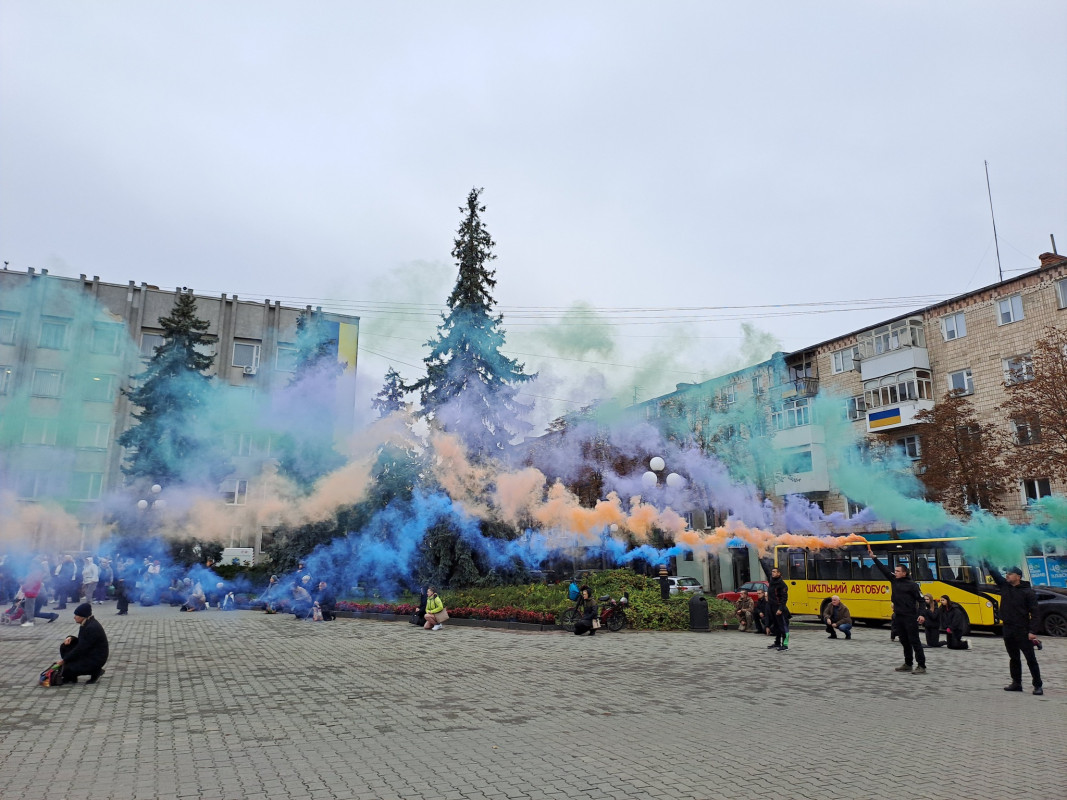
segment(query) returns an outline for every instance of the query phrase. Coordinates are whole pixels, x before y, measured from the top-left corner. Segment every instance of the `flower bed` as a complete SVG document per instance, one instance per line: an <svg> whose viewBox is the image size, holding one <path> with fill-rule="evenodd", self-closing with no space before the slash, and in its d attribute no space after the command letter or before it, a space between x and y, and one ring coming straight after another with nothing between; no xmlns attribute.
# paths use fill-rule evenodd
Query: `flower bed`
<svg viewBox="0 0 1067 800"><path fill-rule="evenodd" d="M511 606L496 608L484 605L482 606L448 608L449 617L460 619L480 619L496 621L514 621L523 623L551 625L555 625L555 615L550 612L533 611ZM341 601L336 604L337 610L350 612L374 614L393 614L401 616L409 616L417 610L417 606L405 603L374 603Z"/></svg>

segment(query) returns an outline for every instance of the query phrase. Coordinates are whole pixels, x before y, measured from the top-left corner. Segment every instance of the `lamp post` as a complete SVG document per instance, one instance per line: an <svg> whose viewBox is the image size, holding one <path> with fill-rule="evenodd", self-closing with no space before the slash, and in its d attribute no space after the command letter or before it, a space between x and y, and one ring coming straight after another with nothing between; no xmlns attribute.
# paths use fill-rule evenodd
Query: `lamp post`
<svg viewBox="0 0 1067 800"><path fill-rule="evenodd" d="M660 481L658 473L664 472L666 468L666 461L660 456L653 456L648 463L649 469L641 476L642 484L648 489L654 489L659 487ZM665 477L663 481L667 488L673 490L681 490L686 484L686 479L678 473L670 472ZM665 584L666 566L662 564L660 568L661 580Z"/></svg>

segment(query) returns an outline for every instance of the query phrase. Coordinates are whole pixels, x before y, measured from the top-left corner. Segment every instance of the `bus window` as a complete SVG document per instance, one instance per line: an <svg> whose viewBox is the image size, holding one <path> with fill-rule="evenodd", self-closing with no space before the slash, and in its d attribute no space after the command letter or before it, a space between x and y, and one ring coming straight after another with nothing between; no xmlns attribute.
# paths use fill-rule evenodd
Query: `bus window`
<svg viewBox="0 0 1067 800"><path fill-rule="evenodd" d="M788 570L787 578L795 580L805 580L807 576L806 571L806 551L799 549L790 549L787 556Z"/></svg>
<svg viewBox="0 0 1067 800"><path fill-rule="evenodd" d="M941 580L960 582L972 584L977 583L979 570L967 563L967 558L961 551L945 549L941 552L943 562L939 566L938 574Z"/></svg>
<svg viewBox="0 0 1067 800"><path fill-rule="evenodd" d="M912 554L908 551L895 551L890 554L892 562L892 567L903 566L908 569L910 574L912 571Z"/></svg>
<svg viewBox="0 0 1067 800"><path fill-rule="evenodd" d="M872 563L869 558L859 555L853 555L851 558L851 577L855 580L871 580Z"/></svg>
<svg viewBox="0 0 1067 800"><path fill-rule="evenodd" d="M814 579L833 580L849 579L851 571L849 557L837 550L822 550L812 553L811 566L814 572Z"/></svg>
<svg viewBox="0 0 1067 800"><path fill-rule="evenodd" d="M932 550L918 550L914 552L915 562L915 570L914 579L918 581L930 581L935 579L936 574L936 553Z"/></svg>

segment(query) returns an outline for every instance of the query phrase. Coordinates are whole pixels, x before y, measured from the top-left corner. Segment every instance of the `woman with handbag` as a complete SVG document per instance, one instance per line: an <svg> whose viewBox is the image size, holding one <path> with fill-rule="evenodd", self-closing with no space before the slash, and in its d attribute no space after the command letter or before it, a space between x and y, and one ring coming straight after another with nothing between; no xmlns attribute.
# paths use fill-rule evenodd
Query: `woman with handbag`
<svg viewBox="0 0 1067 800"><path fill-rule="evenodd" d="M448 619L448 615L442 600L436 592L435 588L431 586L427 588L427 599L425 613L425 623L423 627L428 630L432 630L436 631L442 629L442 623Z"/></svg>
<svg viewBox="0 0 1067 800"><path fill-rule="evenodd" d="M598 608L598 603L593 599L590 587L586 585L581 587L578 601L575 608L578 613L578 618L575 624L575 635L582 635L587 632L591 636L595 635L595 630L599 627Z"/></svg>

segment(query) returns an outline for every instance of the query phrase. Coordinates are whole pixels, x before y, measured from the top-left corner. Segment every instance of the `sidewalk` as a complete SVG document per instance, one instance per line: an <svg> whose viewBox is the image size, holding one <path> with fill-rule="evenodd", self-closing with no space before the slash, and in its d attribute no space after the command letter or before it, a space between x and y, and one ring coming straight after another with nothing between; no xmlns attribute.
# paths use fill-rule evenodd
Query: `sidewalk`
<svg viewBox="0 0 1067 800"><path fill-rule="evenodd" d="M1063 796L1062 754L1067 751L1067 686L1063 677L1067 640L1048 640L1039 656L1045 677L1045 697L1006 692L1007 659L999 638L974 636L970 652L930 651L927 676L894 674L902 653L885 630L858 628L852 642L830 641L817 629L794 630L789 652L768 651L765 637L736 633L598 633L596 638L447 625L436 633L406 624L347 619L318 624L254 612L183 614L169 607L131 608L130 616L117 618L109 604L95 607L111 641L112 658L100 683L45 689L35 686L36 675L54 660L60 638L76 631L69 608L57 622L28 628L0 626L2 743L0 795L25 800L61 798L202 798L216 800L299 798L383 798L469 800L516 798L810 798L820 800L874 798L997 798L1023 792L1038 799ZM930 753L950 753L952 776L930 766ZM829 770L824 767L828 750L840 755Z"/></svg>

